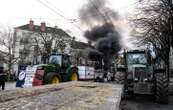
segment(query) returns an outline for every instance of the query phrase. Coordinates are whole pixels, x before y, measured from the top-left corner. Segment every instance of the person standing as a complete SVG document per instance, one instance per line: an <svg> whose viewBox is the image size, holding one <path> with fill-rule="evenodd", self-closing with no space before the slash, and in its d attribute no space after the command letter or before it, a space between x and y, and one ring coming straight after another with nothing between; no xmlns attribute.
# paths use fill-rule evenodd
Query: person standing
<svg viewBox="0 0 173 110"><path fill-rule="evenodd" d="M5 76L4 67L2 66L0 66L0 85L2 88L3 91L5 88L6 74Z"/></svg>

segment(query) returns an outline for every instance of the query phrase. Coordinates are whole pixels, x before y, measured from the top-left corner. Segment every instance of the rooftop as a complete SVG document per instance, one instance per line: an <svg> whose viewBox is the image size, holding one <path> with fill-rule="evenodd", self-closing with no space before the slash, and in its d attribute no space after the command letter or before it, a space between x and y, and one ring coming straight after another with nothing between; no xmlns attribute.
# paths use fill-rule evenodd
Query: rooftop
<svg viewBox="0 0 173 110"><path fill-rule="evenodd" d="M55 27L50 27L46 26L45 29L45 31L41 31L41 26L37 25L33 25L32 31L29 27L30 24L26 24L15 28L16 29L26 30L29 31L38 32L51 33L55 33L56 35L56 33L60 35L61 36L72 37L70 35L63 30L59 28Z"/></svg>
<svg viewBox="0 0 173 110"><path fill-rule="evenodd" d="M75 49L85 49L89 47L89 44L87 43L82 42L78 41L74 41L72 44L72 48Z"/></svg>

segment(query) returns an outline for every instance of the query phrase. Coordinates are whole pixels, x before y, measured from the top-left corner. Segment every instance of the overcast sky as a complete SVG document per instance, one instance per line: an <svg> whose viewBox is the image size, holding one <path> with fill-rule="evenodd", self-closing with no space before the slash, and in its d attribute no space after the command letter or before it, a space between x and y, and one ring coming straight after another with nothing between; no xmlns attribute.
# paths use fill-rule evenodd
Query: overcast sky
<svg viewBox="0 0 173 110"><path fill-rule="evenodd" d="M0 7L0 25L6 26L6 25L10 26L15 27L26 24L28 23L30 19L34 19L34 24L39 24L43 21L47 23L45 24L49 26L54 26L56 25L61 28L67 31L73 36L76 36L78 40L82 41L84 38L82 35L82 29L84 32L85 28L80 27L80 20L78 16L78 11L81 7L83 4L87 2L87 0L1 0ZM106 0L110 3L108 5L114 9L114 10L119 12L123 19L122 20L123 22L127 14L131 12L132 12L136 2L136 0ZM127 31L125 36L129 36ZM76 21L72 20L76 19ZM127 24L122 24L125 25Z"/></svg>

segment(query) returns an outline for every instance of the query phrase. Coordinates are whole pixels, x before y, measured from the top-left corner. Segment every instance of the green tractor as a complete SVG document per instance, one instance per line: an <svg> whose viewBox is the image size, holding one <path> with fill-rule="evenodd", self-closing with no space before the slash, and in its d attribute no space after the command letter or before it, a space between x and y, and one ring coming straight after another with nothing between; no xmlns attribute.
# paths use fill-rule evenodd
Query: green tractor
<svg viewBox="0 0 173 110"><path fill-rule="evenodd" d="M43 64L38 66L34 77L33 80L32 85L35 86L49 84L57 84L61 82L73 81L77 81L79 79L78 68L75 66L71 65L70 56L66 54L52 54L49 59L49 63L47 64Z"/></svg>
<svg viewBox="0 0 173 110"><path fill-rule="evenodd" d="M117 72L118 74L114 76L117 77L118 77L121 83L122 83L122 79L124 79L124 89L125 94L131 92L135 94L143 94L154 95L157 102L162 103L168 103L168 87L169 89L168 75L166 75L165 66L160 60L156 61L153 59L151 53L147 50L143 50L141 51L137 50L133 50L131 51L125 51L124 54L124 66L120 66L120 68L117 68Z"/></svg>

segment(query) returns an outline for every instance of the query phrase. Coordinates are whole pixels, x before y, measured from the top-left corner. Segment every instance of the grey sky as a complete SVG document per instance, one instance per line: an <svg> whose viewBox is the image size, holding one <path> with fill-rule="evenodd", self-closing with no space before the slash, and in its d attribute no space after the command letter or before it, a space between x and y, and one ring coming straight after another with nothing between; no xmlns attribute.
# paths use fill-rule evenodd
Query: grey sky
<svg viewBox="0 0 173 110"><path fill-rule="evenodd" d="M0 14L1 12L0 19L0 25L6 26L7 25L14 27L26 24L28 23L30 19L33 19L35 24L40 24L40 22L45 21L47 26L54 26L56 25L61 28L65 30L69 30L70 34L77 37L78 40L83 40L84 38L82 35L82 30L85 30L85 28L77 29L81 26L79 17L78 16L78 11L81 7L88 0L2 0L0 6ZM136 1L137 0L108 0L109 4L108 5L120 13L123 19L122 19L122 25L126 25L125 21L124 23L125 18L124 20L125 15L133 10L134 5ZM51 9L47 8L51 6ZM72 20L76 19L76 21ZM124 36L128 36L128 32L127 35Z"/></svg>

